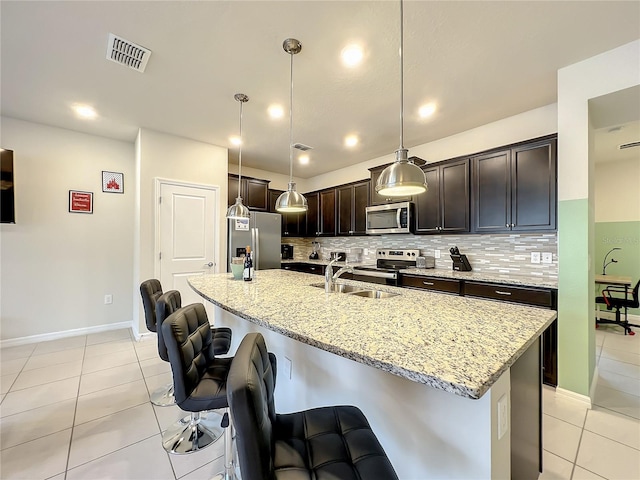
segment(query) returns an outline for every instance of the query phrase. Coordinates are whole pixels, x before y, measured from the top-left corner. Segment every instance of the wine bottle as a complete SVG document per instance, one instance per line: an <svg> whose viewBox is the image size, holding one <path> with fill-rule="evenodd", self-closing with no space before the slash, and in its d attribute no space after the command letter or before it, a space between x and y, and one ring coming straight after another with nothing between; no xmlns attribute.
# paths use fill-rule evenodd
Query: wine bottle
<svg viewBox="0 0 640 480"><path fill-rule="evenodd" d="M246 253L244 262L243 279L245 281L252 281L252 274L253 264L251 256L251 250L250 246L246 246Z"/></svg>

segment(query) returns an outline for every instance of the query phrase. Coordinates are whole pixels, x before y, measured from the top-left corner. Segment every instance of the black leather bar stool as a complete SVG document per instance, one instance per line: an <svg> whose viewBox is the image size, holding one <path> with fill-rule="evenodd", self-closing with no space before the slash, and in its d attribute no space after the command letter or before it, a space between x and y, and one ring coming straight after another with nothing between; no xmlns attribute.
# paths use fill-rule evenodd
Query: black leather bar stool
<svg viewBox="0 0 640 480"><path fill-rule="evenodd" d="M226 384L232 357L215 357L211 330L205 309L202 304L197 303L180 308L165 319L161 327L172 370L174 382L174 393L177 404L184 410L191 412L190 427L185 435L175 437L174 442L170 449L173 453L186 453L199 450L213 443L217 438L207 419L202 416L201 412L218 409L225 409L221 425L224 429L225 455L225 472L220 478L234 478L232 455L232 434L229 422Z"/></svg>
<svg viewBox="0 0 640 480"><path fill-rule="evenodd" d="M181 294L175 290L167 292L168 296L164 296L161 308L157 306L159 300L163 297L163 293L160 281L156 279L150 279L143 282L139 285L145 313L145 319L148 330L157 333L159 355L164 361L169 361L166 347L162 335L161 326L164 319L176 310L181 307ZM224 327L212 327L212 333L214 340L214 351L216 355L223 355L227 354L231 345L232 335L231 329ZM151 403L158 406L170 406L176 404L173 392L173 382L154 391L150 396Z"/></svg>
<svg viewBox="0 0 640 480"><path fill-rule="evenodd" d="M250 333L244 337L232 363L226 387L235 431L240 469L243 480L285 479L292 480L326 479L345 480L392 480L398 478L388 458L363 413L355 406L337 406L317 408L289 414L276 414L274 400L275 376L263 336L259 333Z"/></svg>

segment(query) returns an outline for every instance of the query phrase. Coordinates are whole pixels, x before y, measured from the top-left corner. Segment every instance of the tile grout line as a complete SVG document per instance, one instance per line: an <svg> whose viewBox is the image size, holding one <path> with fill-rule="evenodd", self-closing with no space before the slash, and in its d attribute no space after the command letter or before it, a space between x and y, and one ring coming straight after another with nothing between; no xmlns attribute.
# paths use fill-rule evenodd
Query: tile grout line
<svg viewBox="0 0 640 480"><path fill-rule="evenodd" d="M68 479L67 478L69 466L70 456L75 426L75 422L77 414L77 410L80 390L82 382L82 369L84 365L84 361L86 356L86 349L88 340L88 336L85 336L85 342L82 361L81 364L80 375L78 383L77 392L75 402L74 413L72 421L71 430L67 452L67 456L64 473L64 480Z"/></svg>
<svg viewBox="0 0 640 480"><path fill-rule="evenodd" d="M140 370L141 370L144 383L150 398L149 386L147 382L147 379L142 368L141 361L137 350L134 345L134 349ZM149 397L149 402L151 406L158 428L160 432L159 434L161 443L162 443L163 434L162 427L159 420L158 415ZM171 460L170 454L164 449L164 445L162 445L163 450L165 450L165 454L169 463L171 469L173 473L174 480L178 480L178 477L173 464Z"/></svg>

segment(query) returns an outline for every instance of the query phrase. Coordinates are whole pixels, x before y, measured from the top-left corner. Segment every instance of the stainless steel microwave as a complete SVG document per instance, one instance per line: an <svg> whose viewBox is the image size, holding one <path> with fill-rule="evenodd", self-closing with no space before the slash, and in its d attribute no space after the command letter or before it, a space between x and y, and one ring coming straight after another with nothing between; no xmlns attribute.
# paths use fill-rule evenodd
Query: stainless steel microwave
<svg viewBox="0 0 640 480"><path fill-rule="evenodd" d="M413 221L413 204L410 202L402 202L398 203L366 207L366 234L372 234L410 233L414 232Z"/></svg>

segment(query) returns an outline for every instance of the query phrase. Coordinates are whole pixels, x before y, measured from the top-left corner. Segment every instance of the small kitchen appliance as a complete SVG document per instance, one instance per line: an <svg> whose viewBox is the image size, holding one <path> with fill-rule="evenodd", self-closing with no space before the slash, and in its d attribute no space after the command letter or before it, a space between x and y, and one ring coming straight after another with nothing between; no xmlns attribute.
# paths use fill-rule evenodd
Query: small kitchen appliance
<svg viewBox="0 0 640 480"><path fill-rule="evenodd" d="M313 240L312 245L312 252L309 256L310 261L311 260L318 260L319 258L320 243Z"/></svg>
<svg viewBox="0 0 640 480"><path fill-rule="evenodd" d="M435 257L433 256L418 256L420 257L416 257L416 268L422 269L426 269L435 268Z"/></svg>
<svg viewBox="0 0 640 480"><path fill-rule="evenodd" d="M294 258L293 253L293 245L289 244L281 244L281 257L283 260L286 259L292 259Z"/></svg>
<svg viewBox="0 0 640 480"><path fill-rule="evenodd" d="M466 255L460 254L458 247L455 246L450 248L450 256L453 262L453 267L452 267L454 271L471 271L472 269Z"/></svg>

